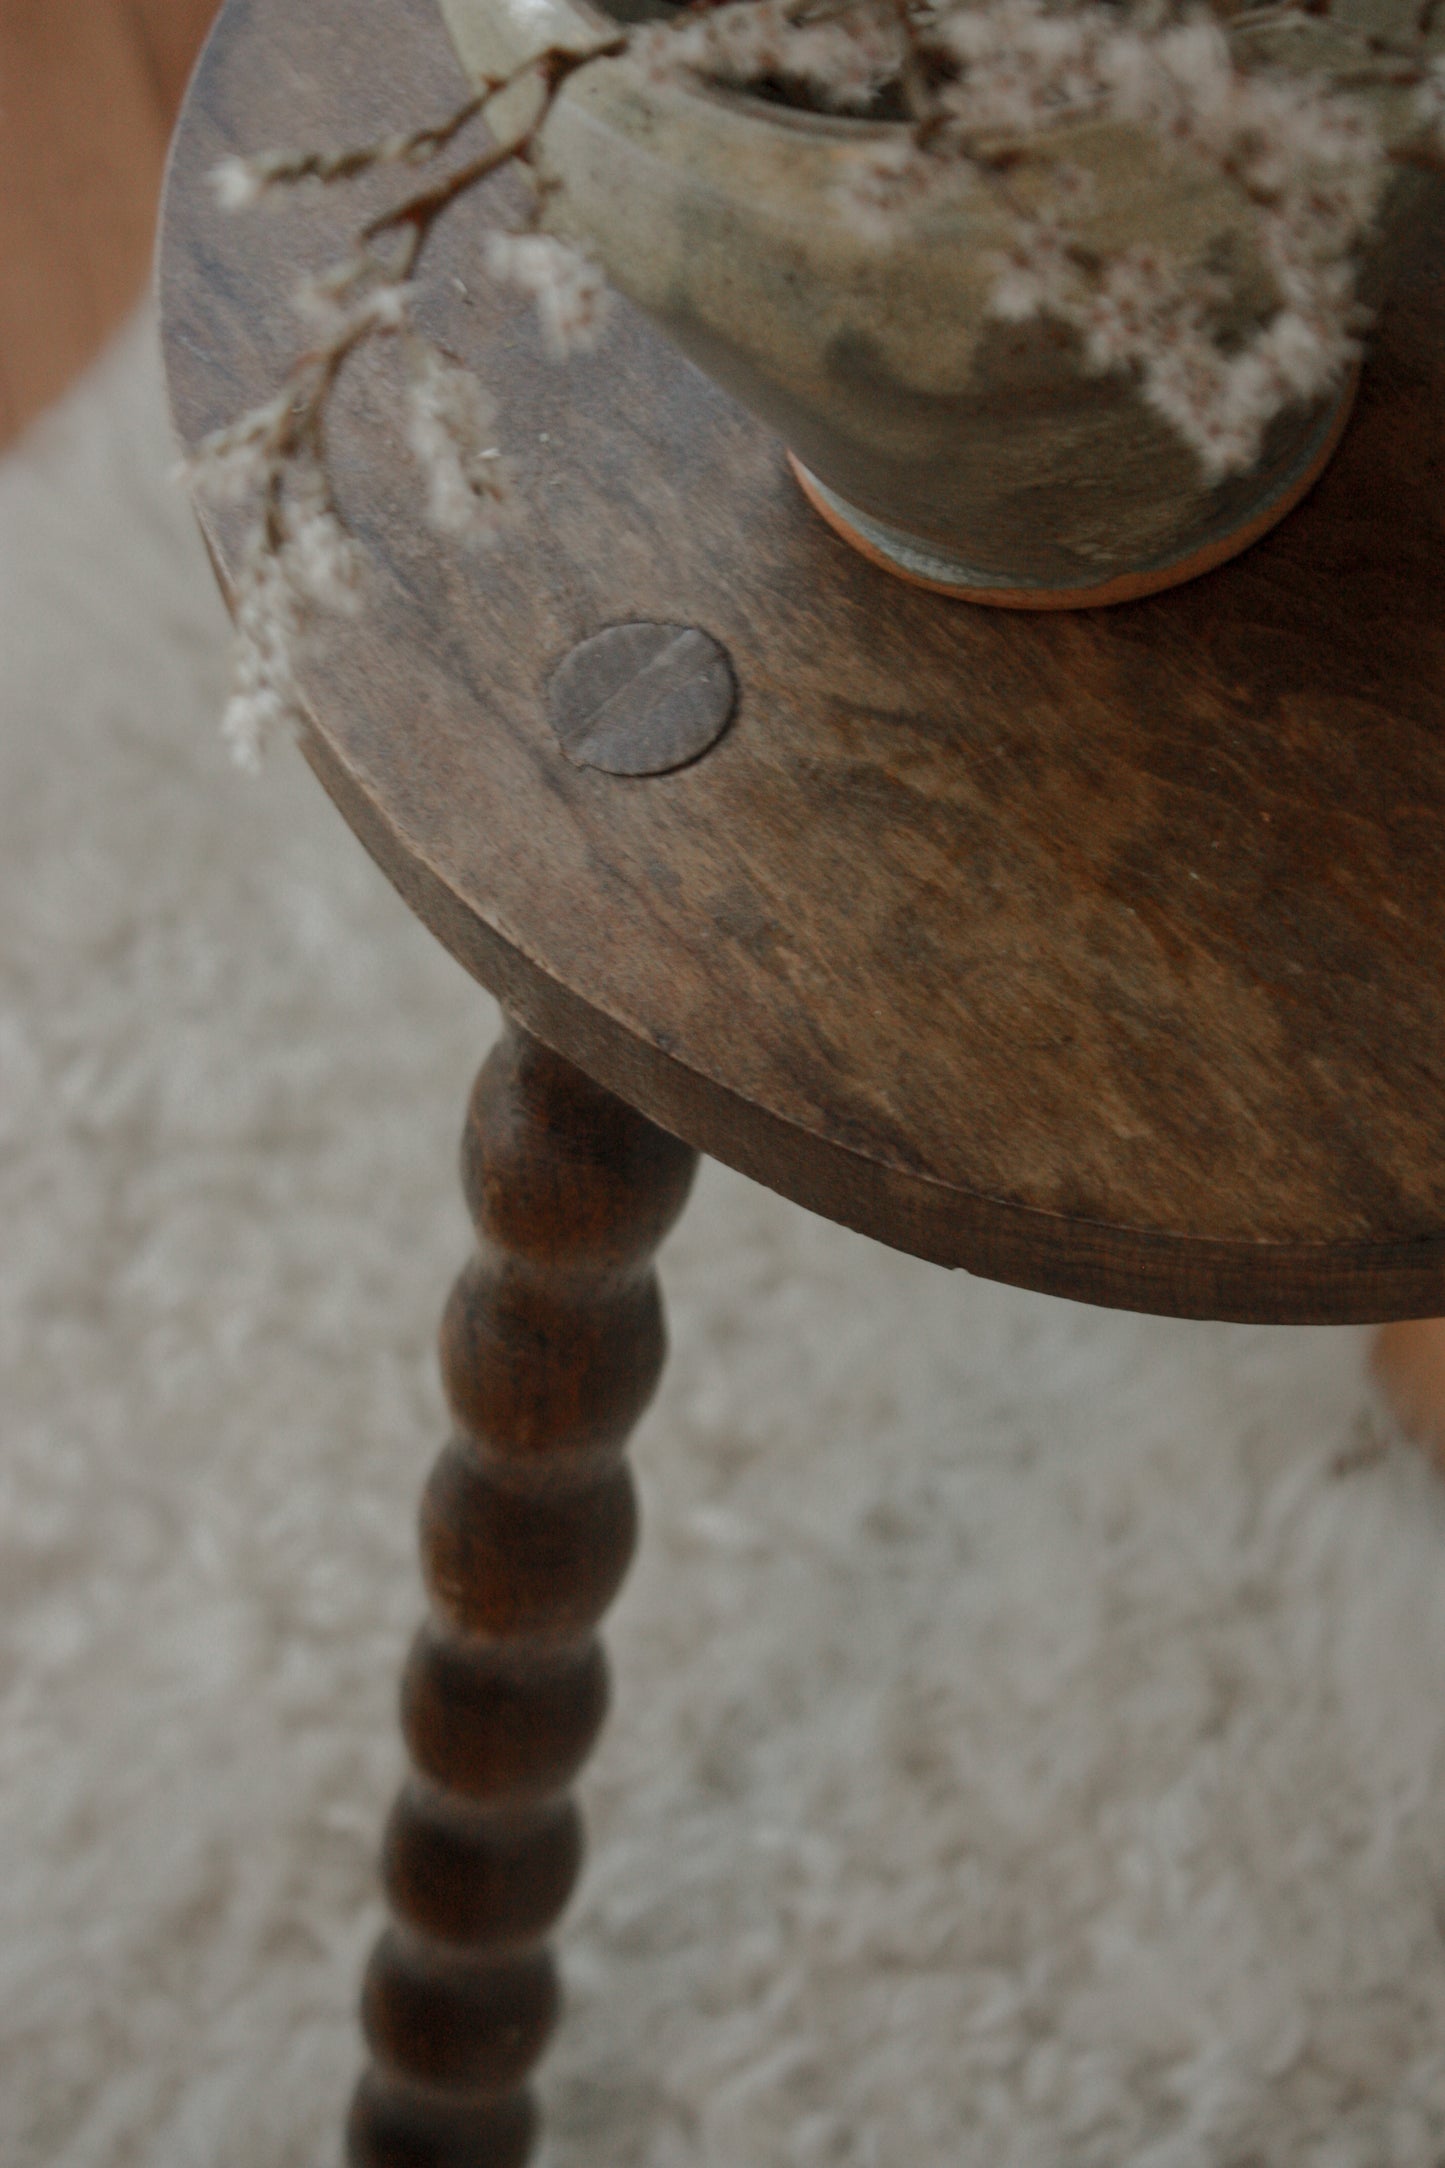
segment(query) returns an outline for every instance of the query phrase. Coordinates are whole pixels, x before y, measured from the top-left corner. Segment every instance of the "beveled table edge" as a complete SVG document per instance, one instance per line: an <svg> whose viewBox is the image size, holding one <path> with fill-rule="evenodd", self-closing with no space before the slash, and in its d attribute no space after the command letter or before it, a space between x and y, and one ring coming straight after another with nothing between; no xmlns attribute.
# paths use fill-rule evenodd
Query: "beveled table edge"
<svg viewBox="0 0 1445 2168"><path fill-rule="evenodd" d="M471 910L394 826L316 722L302 744L305 758L355 835L414 913L456 961L531 1033L670 1133L818 1215L926 1261L1065 1299L1164 1316L1280 1324L1364 1324L1445 1313L1445 1237L1385 1243L1275 1244L1194 1240L1056 1215L956 1188L824 1140L699 1073L562 984Z"/></svg>

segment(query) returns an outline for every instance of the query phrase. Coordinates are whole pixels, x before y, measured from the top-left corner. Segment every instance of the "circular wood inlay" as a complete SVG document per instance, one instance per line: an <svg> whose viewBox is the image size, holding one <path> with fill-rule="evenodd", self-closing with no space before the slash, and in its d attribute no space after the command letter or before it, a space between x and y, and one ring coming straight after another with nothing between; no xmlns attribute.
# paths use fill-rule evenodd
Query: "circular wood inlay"
<svg viewBox="0 0 1445 2168"><path fill-rule="evenodd" d="M725 649L698 628L637 622L609 627L576 646L554 673L548 688L549 720L571 761L617 775L656 775L684 765L711 749L726 728L735 707L736 685Z"/></svg>

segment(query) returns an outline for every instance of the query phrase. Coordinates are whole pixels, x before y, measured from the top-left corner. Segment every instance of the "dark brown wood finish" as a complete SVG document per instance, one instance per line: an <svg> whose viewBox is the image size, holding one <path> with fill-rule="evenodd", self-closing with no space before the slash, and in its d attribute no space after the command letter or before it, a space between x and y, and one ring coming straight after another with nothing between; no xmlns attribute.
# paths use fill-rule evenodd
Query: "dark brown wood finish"
<svg viewBox="0 0 1445 2168"><path fill-rule="evenodd" d="M618 776L655 776L688 763L713 746L730 720L736 703L736 686L727 656L716 641L694 628L633 622L609 627L580 643L561 663L548 684L548 717L569 760Z"/></svg>
<svg viewBox="0 0 1445 2168"><path fill-rule="evenodd" d="M1284 1320L1359 1319L1445 1310L1445 617L1438 600L1445 470L1445 298L1439 212L1403 271L1343 451L1305 507L1238 563L1169 595L1109 612L1042 618L984 611L912 591L854 557L805 508L774 443L624 309L595 358L548 366L524 303L490 296L478 274L481 225L514 202L504 186L463 209L429 269L425 317L495 388L534 516L495 558L471 558L427 533L397 427L395 356L361 368L345 393L334 444L344 500L377 565L367 618L339 628L312 671L313 761L353 827L422 917L530 1029L662 1125L819 1211L923 1256L1083 1299L1171 1312ZM272 387L295 337L287 300L299 270L337 252L356 207L339 200L239 222L213 210L201 176L221 150L345 138L448 107L462 85L432 1L230 0L201 69L173 164L162 279L174 409L189 440ZM639 618L701 627L726 647L740 685L736 719L713 751L675 774L624 779L571 765L547 723L547 681L573 646L608 624ZM208 521L223 564L239 529Z"/></svg>
<svg viewBox="0 0 1445 2168"><path fill-rule="evenodd" d="M580 1823L565 1791L591 1747L605 1711L606 1674L594 1628L624 1575L636 1533L632 1484L619 1455L661 1372L665 1334L652 1254L685 1201L697 1156L526 1036L509 1033L482 1068L464 1137L463 1182L478 1232L479 1252L457 1284L442 1330L443 1375L457 1431L436 1465L422 1507L422 1559L433 1612L414 1649L403 1692L403 1721L414 1772L391 1817L383 1864L394 1924L376 1947L363 1994L363 2023L373 2059L352 2107L349 2156L357 2168L511 2168L529 2155L535 2119L526 2080L555 2022L558 1986L543 1940L570 1894L581 1859Z"/></svg>

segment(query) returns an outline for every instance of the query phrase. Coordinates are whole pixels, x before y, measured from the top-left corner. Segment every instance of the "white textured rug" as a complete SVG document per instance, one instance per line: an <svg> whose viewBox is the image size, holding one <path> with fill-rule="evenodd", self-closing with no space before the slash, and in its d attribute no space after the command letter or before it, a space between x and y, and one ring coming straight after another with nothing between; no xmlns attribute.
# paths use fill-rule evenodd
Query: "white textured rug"
<svg viewBox="0 0 1445 2168"><path fill-rule="evenodd" d="M546 2070L554 2168L1439 2168L1445 2141L1445 1495L1422 1461L1396 1451L1339 1473L1363 1423L1359 1335L1194 1326L1094 1313L931 1271L816 1221L714 1168L665 1258L676 1356L638 1445L648 1541L614 1620L617 1714L587 1785L595 1848L567 1936L571 2018ZM329 2168L353 2064L352 1985L376 1918L370 1858L396 1768L392 1680L417 1607L411 1504L441 1427L432 1324L467 1235L450 1172L462 1101L493 1016L374 874L293 756L252 785L228 771L213 737L222 625L186 511L162 478L169 456L145 325L0 473L0 2163L32 2168Z"/></svg>

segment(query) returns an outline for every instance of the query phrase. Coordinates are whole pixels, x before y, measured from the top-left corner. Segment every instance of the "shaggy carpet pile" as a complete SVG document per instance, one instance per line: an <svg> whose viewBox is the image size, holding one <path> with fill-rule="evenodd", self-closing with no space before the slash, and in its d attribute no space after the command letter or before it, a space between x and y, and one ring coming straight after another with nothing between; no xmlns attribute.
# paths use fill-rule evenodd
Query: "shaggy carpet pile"
<svg viewBox="0 0 1445 2168"><path fill-rule="evenodd" d="M617 1710L585 1788L593 1852L565 1937L570 2016L544 2072L553 2168L1438 2168L1445 2132L1445 1486L1406 1449L1369 1450L1360 1335L1190 1325L1089 1311L931 1270L816 1220L712 1167L664 1258L675 1358L637 1443L646 1544L612 1624ZM331 2168L354 2060L352 1987L377 1918L373 1842L399 1767L392 1682L418 1606L412 1500L442 1430L432 1325L468 1235L452 1172L464 1094L495 1017L375 874L291 753L249 783L216 746L225 631L187 510L171 486L151 327L143 321L0 471L0 2152L5 2168Z"/></svg>

